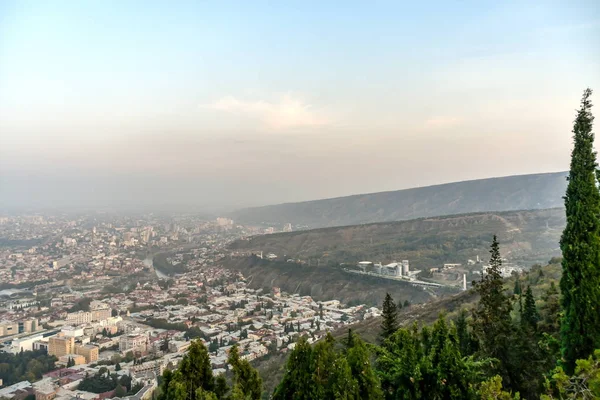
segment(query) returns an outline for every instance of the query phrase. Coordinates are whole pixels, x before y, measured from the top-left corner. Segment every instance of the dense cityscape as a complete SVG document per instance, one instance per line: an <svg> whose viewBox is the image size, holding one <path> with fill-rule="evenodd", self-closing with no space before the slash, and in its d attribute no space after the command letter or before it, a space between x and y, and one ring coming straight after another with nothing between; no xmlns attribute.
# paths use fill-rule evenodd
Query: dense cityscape
<svg viewBox="0 0 600 400"><path fill-rule="evenodd" d="M46 1L0 0L0 400L600 400L600 163L594 107L600 85L600 2L596 0L446 2L350 1Z"/></svg>
<svg viewBox="0 0 600 400"><path fill-rule="evenodd" d="M213 373L217 375L228 371L228 350L237 343L242 358L250 361L273 354L284 354L292 349L300 336L308 336L311 343L317 341L329 331L381 314L377 308L360 305L349 307L336 300L315 302L310 296L282 292L277 286L268 291L249 288L243 274L220 267L220 260L230 255L226 247L233 240L247 235L276 232L274 227L256 228L237 225L229 218L219 218L209 221L191 216L164 219L153 215L136 218L104 215L70 217L62 216L29 215L25 216L5 216L0 219L0 237L6 238L0 253L0 352L16 355L31 352L43 353L56 358L55 369L39 368L12 374L1 386L0 397L18 400L33 394L38 399L107 398L128 395L144 398L151 396L163 371L177 366L193 339L201 339L209 349ZM118 378L107 383L98 377L114 373ZM292 231L291 224L285 224L280 230ZM160 260L162 269L153 265Z"/></svg>

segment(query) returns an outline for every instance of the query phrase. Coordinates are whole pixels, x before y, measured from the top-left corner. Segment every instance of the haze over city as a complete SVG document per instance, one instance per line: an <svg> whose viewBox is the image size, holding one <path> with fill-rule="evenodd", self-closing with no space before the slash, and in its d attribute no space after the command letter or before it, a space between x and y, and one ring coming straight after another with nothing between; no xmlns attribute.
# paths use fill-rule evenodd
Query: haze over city
<svg viewBox="0 0 600 400"><path fill-rule="evenodd" d="M233 4L194 2L133 2L0 1L0 200L3 207L192 207L196 209L224 209L389 190L486 177L568 170L572 121L583 87L600 87L600 11L594 1L560 2L473 2L469 3L335 2L325 5L320 2L238 2Z"/></svg>

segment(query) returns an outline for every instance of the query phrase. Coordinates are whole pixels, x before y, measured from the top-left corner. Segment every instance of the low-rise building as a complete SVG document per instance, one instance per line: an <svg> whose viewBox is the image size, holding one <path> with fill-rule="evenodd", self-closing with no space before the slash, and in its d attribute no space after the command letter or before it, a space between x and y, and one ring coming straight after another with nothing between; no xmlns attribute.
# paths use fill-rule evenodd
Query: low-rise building
<svg viewBox="0 0 600 400"><path fill-rule="evenodd" d="M146 335L136 334L128 334L126 335L122 335L119 340L119 350L123 353L129 351L141 351L143 352L147 350L148 341L148 337Z"/></svg>
<svg viewBox="0 0 600 400"><path fill-rule="evenodd" d="M88 344L86 345L75 345L75 352L76 354L84 357L87 364L92 363L98 360L99 348L93 345Z"/></svg>

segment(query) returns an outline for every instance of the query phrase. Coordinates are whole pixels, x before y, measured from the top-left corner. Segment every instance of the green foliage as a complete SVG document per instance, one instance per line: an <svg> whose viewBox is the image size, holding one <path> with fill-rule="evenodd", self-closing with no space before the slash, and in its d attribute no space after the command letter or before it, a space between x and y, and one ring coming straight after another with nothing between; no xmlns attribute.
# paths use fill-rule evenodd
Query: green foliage
<svg viewBox="0 0 600 400"><path fill-rule="evenodd" d="M456 329L453 325L448 326L444 317L440 316L432 329L424 328L419 332L416 325L411 329L402 328L389 338L379 350L379 356L377 360L377 368L381 377L382 385L387 399L418 399L429 398L452 399L466 399L475 398L476 393L475 387L485 379L490 360L477 361L473 358L465 357L461 354Z"/></svg>
<svg viewBox="0 0 600 400"><path fill-rule="evenodd" d="M351 346L346 348L346 352L336 349L334 338L329 333L325 339L317 343L314 347L310 346L304 337L300 338L289 357L284 376L274 393L273 399L294 399L298 400L307 399L381 399L382 395L377 377L371 366L366 346L358 337L351 339Z"/></svg>
<svg viewBox="0 0 600 400"><path fill-rule="evenodd" d="M295 346L288 359L285 369L285 373L280 383L275 390L273 397L274 400L282 399L307 400L313 399L312 395L314 388L312 380L313 362L313 349L307 341L305 337L301 337Z"/></svg>
<svg viewBox="0 0 600 400"><path fill-rule="evenodd" d="M471 333L467 319L468 313L465 309L461 309L455 323L456 328L456 332L460 351L463 356L467 356L472 355L475 350L477 345Z"/></svg>
<svg viewBox="0 0 600 400"><path fill-rule="evenodd" d="M558 339L558 333L560 330L560 295L554 281L552 281L549 287L542 296L543 303L540 309L540 321L538 325L541 332L553 335Z"/></svg>
<svg viewBox="0 0 600 400"><path fill-rule="evenodd" d="M115 397L123 397L127 394L127 390L122 386L118 384L115 390Z"/></svg>
<svg viewBox="0 0 600 400"><path fill-rule="evenodd" d="M518 392L514 397L511 393L507 392L502 389L502 378L497 375L482 383L479 391L479 395L482 400L490 400L494 399L499 400L516 400L520 399Z"/></svg>
<svg viewBox="0 0 600 400"><path fill-rule="evenodd" d="M389 293L386 293L385 299L383 303L382 312L381 337L384 339L388 338L395 333L398 328L398 322L397 307L394 301Z"/></svg>
<svg viewBox="0 0 600 400"><path fill-rule="evenodd" d="M116 374L109 376L107 372L105 367L102 367L97 374L91 376L87 376L80 382L78 386L78 390L80 390L99 394L100 393L108 392L113 390L117 387L118 383L117 375Z"/></svg>
<svg viewBox="0 0 600 400"><path fill-rule="evenodd" d="M174 372L167 369L163 374L159 392L156 400L202 400L233 399L256 400L261 398L262 390L262 380L256 370L245 360L240 357L236 345L231 349L228 361L232 366L234 386L228 398L227 394L230 390L226 379L222 374L214 378L208 352L202 341L197 340L192 342L188 351L181 362L178 369Z"/></svg>
<svg viewBox="0 0 600 400"><path fill-rule="evenodd" d="M562 299L563 318L561 324L561 335L564 364L567 372L574 372L576 359L586 359L596 348L600 347L600 272L600 193L598 189L598 168L594 147L593 118L590 98L592 91L586 88L575 121L573 131L574 146L571 156L571 163L565 200L567 223L560 242L563 255L562 265L563 272L560 284Z"/></svg>
<svg viewBox="0 0 600 400"><path fill-rule="evenodd" d="M182 379L180 381L184 383L188 396L193 396L199 387L206 391L212 391L214 387L214 378L212 373L212 369L208 352L205 346L199 339L192 342L188 351L181 362L178 369Z"/></svg>
<svg viewBox="0 0 600 400"><path fill-rule="evenodd" d="M232 368L234 376L234 392L240 392L244 397L242 398L248 398L253 400L261 398L262 390L262 380L258 373L250 364L247 360L240 358L239 351L237 345L234 345L231 349L229 353L228 361Z"/></svg>
<svg viewBox="0 0 600 400"><path fill-rule="evenodd" d="M513 294L516 295L521 295L522 293L521 283L519 278L517 276L517 279L515 281L515 285L513 290Z"/></svg>
<svg viewBox="0 0 600 400"><path fill-rule="evenodd" d="M145 324L157 329L171 330L186 331L189 329L185 324L181 323L170 323L164 319L156 319L152 318L145 321Z"/></svg>
<svg viewBox="0 0 600 400"><path fill-rule="evenodd" d="M69 310L69 312L86 311L90 311L90 304L92 299L88 298L82 298L77 301Z"/></svg>
<svg viewBox="0 0 600 400"><path fill-rule="evenodd" d="M15 354L0 352L0 377L4 385L10 385L25 380L34 382L42 378L44 373L54 370L57 359L53 356L49 356L45 350L37 350L33 351L23 351Z"/></svg>
<svg viewBox="0 0 600 400"><path fill-rule="evenodd" d="M562 399L596 399L600 398L600 348L594 354L587 359L577 360L574 376L568 376L560 366L555 369L552 374L551 379L546 381L547 394L541 396L541 400Z"/></svg>
<svg viewBox="0 0 600 400"><path fill-rule="evenodd" d="M503 380L511 387L516 386L516 372L518 356L515 352L515 348L511 339L515 336L515 329L511 316L512 305L509 298L505 293L503 280L500 273L500 269L502 264L497 237L494 234L490 252L490 266L481 281L473 283L480 296L480 300L473 312L473 318L472 325L474 334L480 346L480 356L492 358L500 361L500 374Z"/></svg>
<svg viewBox="0 0 600 400"><path fill-rule="evenodd" d="M352 375L356 380L358 385L358 398L363 399L369 399L374 400L383 398L383 393L381 389L381 384L377 375L371 364L371 357L366 345L363 341L349 330L347 344L347 352L346 356Z"/></svg>
<svg viewBox="0 0 600 400"><path fill-rule="evenodd" d="M522 323L526 325L531 330L537 331L537 327L539 319L539 314L537 310L533 293L530 286L528 286L525 294L525 298L521 320L522 318Z"/></svg>

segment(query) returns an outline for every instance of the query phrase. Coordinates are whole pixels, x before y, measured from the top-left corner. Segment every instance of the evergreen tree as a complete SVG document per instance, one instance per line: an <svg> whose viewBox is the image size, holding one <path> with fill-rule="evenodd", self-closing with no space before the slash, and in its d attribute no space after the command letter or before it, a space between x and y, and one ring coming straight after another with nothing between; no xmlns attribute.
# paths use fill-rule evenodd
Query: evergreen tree
<svg viewBox="0 0 600 400"><path fill-rule="evenodd" d="M474 399L475 387L486 378L486 366L490 364L489 360L476 361L471 357L464 357L460 354L456 330L452 325L448 326L442 315L431 329L423 328L419 334L416 324L412 330L400 329L385 342L383 347L378 349L377 369L381 377L381 385L387 399Z"/></svg>
<svg viewBox="0 0 600 400"><path fill-rule="evenodd" d="M216 378L214 393L215 393L218 399L223 399L226 397L227 393L229 390L225 376L223 374L219 374Z"/></svg>
<svg viewBox="0 0 600 400"><path fill-rule="evenodd" d="M253 368L247 360L241 358L239 354L238 346L234 344L229 353L228 362L232 367L234 378L234 394L237 390L242 393L245 399L257 400L261 398L262 392L262 380L257 370Z"/></svg>
<svg viewBox="0 0 600 400"><path fill-rule="evenodd" d="M383 303L382 312L381 335L383 339L389 338L398 328L397 308L390 294L387 292Z"/></svg>
<svg viewBox="0 0 600 400"><path fill-rule="evenodd" d="M354 345L354 340L355 336L352 331L352 329L348 329L348 334L346 338L345 344L347 348L352 348Z"/></svg>
<svg viewBox="0 0 600 400"><path fill-rule="evenodd" d="M204 344L199 340L194 340L191 344L187 353L181 362L178 370L175 374L181 374L181 381L184 383L186 392L192 399L198 388L201 388L206 391L211 391L214 387L214 378L212 372L212 368L208 352Z"/></svg>
<svg viewBox="0 0 600 400"><path fill-rule="evenodd" d="M600 271L600 194L597 181L600 176L597 172L596 154L594 150L593 116L591 112L591 89L585 89L575 121L573 131L574 146L571 155L571 162L565 201L567 223L561 239L561 249L563 253L561 287L563 316L561 324L561 335L563 358L567 373L572 373L575 368L575 360L588 358L596 348L600 347Z"/></svg>
<svg viewBox="0 0 600 400"><path fill-rule="evenodd" d="M348 348L346 356L350 367L351 373L358 385L358 398L366 400L374 400L383 399L383 394L380 381L371 365L369 353L365 344L359 337L355 335L349 329L347 342Z"/></svg>
<svg viewBox="0 0 600 400"><path fill-rule="evenodd" d="M161 342L160 346L160 350L166 353L169 349L169 337L167 336L165 336L163 340Z"/></svg>
<svg viewBox="0 0 600 400"><path fill-rule="evenodd" d="M311 400L317 397L313 396L314 385L312 378L312 373L313 349L307 341L305 337L301 337L290 354L286 364L284 376L275 390L273 396L273 400L283 400L287 399L304 400Z"/></svg>
<svg viewBox="0 0 600 400"><path fill-rule="evenodd" d="M537 326L539 319L539 314L536 307L534 297L530 286L528 286L525 295L525 300L521 318L522 318L522 323L532 330L537 331Z"/></svg>
<svg viewBox="0 0 600 400"><path fill-rule="evenodd" d="M121 367L119 363L118 362L115 366L115 371L120 371L121 369Z"/></svg>
<svg viewBox="0 0 600 400"><path fill-rule="evenodd" d="M124 397L127 393L126 389L122 386L118 384L115 390L115 397Z"/></svg>
<svg viewBox="0 0 600 400"><path fill-rule="evenodd" d="M513 294L515 295L519 295L519 297L522 293L521 285L519 277L517 277L515 281L515 285L513 290Z"/></svg>
<svg viewBox="0 0 600 400"><path fill-rule="evenodd" d="M461 309L461 310L456 321L456 328L457 336L459 347L460 352L462 356L468 356L472 354L473 344L473 340L468 327L467 317L468 313L465 309Z"/></svg>
<svg viewBox="0 0 600 400"><path fill-rule="evenodd" d="M319 399L345 399L349 400L354 399L358 400L358 386L356 381L353 377L350 367L345 357L334 350L334 340L329 332L325 339L317 343L313 349L312 376L312 380L314 383L314 398Z"/></svg>
<svg viewBox="0 0 600 400"><path fill-rule="evenodd" d="M556 338L559 336L560 324L560 298L558 290L554 282L554 280L542 297L543 303L540 309L540 318L539 327L540 331Z"/></svg>
<svg viewBox="0 0 600 400"><path fill-rule="evenodd" d="M472 325L474 334L479 344L481 356L492 358L499 360L499 372L503 380L512 389L518 385L516 376L518 371L516 350L512 344L513 337L515 333L510 313L513 308L509 298L505 293L500 270L502 264L497 237L494 235L490 251L491 256L487 273L480 281L473 284L480 296L479 302L473 313Z"/></svg>

